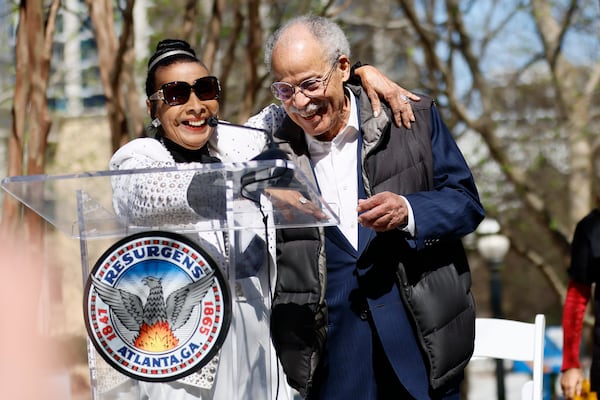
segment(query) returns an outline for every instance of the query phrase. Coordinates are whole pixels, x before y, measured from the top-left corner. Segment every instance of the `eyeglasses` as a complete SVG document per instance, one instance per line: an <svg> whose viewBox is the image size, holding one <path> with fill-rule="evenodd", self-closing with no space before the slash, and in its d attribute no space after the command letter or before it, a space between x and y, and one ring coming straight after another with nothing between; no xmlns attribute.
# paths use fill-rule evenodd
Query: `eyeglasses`
<svg viewBox="0 0 600 400"><path fill-rule="evenodd" d="M173 106L185 104L189 99L192 90L199 99L203 101L219 99L221 90L219 82L217 78L213 76L207 76L197 79L191 86L188 82L179 81L171 82L163 84L160 89L149 97L150 100L162 100L166 105Z"/></svg>
<svg viewBox="0 0 600 400"><path fill-rule="evenodd" d="M274 97L283 102L287 101L293 97L296 92L296 88L306 96L309 97L314 97L321 94L320 92L333 72L337 65L338 61L336 60L327 74L320 78L312 78L304 81L297 85L293 85L286 82L275 82L271 84L271 90Z"/></svg>

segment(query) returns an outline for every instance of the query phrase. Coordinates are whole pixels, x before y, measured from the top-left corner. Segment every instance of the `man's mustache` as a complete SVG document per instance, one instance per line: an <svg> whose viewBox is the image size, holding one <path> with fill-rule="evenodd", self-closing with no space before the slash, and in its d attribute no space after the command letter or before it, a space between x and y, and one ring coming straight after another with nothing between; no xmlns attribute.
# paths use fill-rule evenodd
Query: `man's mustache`
<svg viewBox="0 0 600 400"><path fill-rule="evenodd" d="M289 111L302 116L311 116L315 114L320 110L325 108L325 106L324 102L320 102L316 103L312 102L305 107L301 108L301 109L294 106L293 105L289 107Z"/></svg>

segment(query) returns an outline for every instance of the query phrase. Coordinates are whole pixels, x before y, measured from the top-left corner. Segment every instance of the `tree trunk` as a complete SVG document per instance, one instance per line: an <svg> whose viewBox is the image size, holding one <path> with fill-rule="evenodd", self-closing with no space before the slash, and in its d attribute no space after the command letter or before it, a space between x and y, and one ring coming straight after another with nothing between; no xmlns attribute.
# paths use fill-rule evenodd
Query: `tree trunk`
<svg viewBox="0 0 600 400"><path fill-rule="evenodd" d="M51 124L48 111L46 95L48 84L52 46L56 17L60 4L60 0L53 0L46 16L43 0L21 1L19 11L19 23L16 42L16 69L14 101L12 110L13 120L12 130L8 145L8 176L43 174L45 167L47 140ZM25 209L21 212L21 206L7 196L4 201L2 226L5 233L15 235L22 222L26 240L41 251L43 243L43 233L44 223L41 217L29 208ZM43 201L43 193L32 194L32 198ZM23 220L19 221L22 214Z"/></svg>
<svg viewBox="0 0 600 400"><path fill-rule="evenodd" d="M141 121L136 120L140 118L137 112L132 112L133 125L130 129L126 113L126 98L123 92L123 87L127 82L127 71L133 71L133 8L136 0L127 0L122 11L122 35L118 39L115 30L113 4L112 0L86 0L93 26L98 52L100 74L106 100L106 105L111 133L111 143L113 151L115 151L135 136L136 128L141 127ZM133 100L130 93L127 97L129 110L138 109L137 95ZM130 103L135 100L135 104Z"/></svg>

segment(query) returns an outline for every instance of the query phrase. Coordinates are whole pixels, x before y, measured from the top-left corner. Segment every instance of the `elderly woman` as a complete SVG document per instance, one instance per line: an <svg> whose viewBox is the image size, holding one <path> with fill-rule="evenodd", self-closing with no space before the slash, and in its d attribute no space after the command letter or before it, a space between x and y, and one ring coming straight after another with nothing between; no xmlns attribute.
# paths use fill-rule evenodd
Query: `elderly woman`
<svg viewBox="0 0 600 400"><path fill-rule="evenodd" d="M218 171L212 174L197 174L195 170L202 164L224 162L247 161L261 153L265 148L268 139L260 130L246 130L224 126L212 127L209 121L218 115L221 90L219 81L196 56L195 52L185 41L168 39L160 42L149 60L146 84L147 110L152 120L148 137L133 140L118 150L110 160L110 170L149 169L171 167L178 168L158 174L125 174L113 176L113 205L117 214L128 224L148 226L191 224L217 216L224 208L224 196L222 178ZM284 400L292 397L268 339L266 343L253 331L268 323L269 312L262 294L267 292L263 287L273 280L274 269L261 268L270 275L262 280L242 273L232 289L245 302L234 302L233 312L243 316L247 330L242 338L230 333L225 341L239 341L238 347L250 350L236 359L239 387L233 387L230 380L232 366L218 356L199 371L174 381L155 383L136 381L123 382L112 390L116 392L138 390L141 399L180 399L233 398L253 399L260 398L266 384L265 377L250 376L270 357L273 378L270 390L271 397ZM243 263L248 270L258 271L269 257L274 258L274 240L267 240L262 233L244 232L255 238L245 241L247 246ZM218 230L206 230L192 236L225 270L227 249L227 235ZM275 131L286 114L281 106L271 105L249 121L250 125L266 130ZM377 84L382 94L391 93L397 96L398 90L387 90L394 85L372 68L360 68L371 82ZM405 100L389 98L402 113L403 122L408 123L412 112ZM419 99L406 91L401 91L408 97ZM379 100L374 98L376 107Z"/></svg>
<svg viewBox="0 0 600 400"><path fill-rule="evenodd" d="M204 164L230 161L249 160L264 148L267 138L259 131L220 128L220 141L237 144L229 152L217 150L218 139L215 134L216 128L209 125L209 118L218 116L221 89L219 81L196 56L194 51L186 42L178 40L164 40L158 44L156 51L149 60L146 85L147 109L152 121L148 137L134 140L120 148L109 161L111 170L153 169L177 166L177 170L152 174L127 174L113 176L113 204L116 212L127 224L151 226L191 224L217 217L224 208L224 187L218 180L223 178L218 170L213 173L195 173ZM235 287L236 298L243 297L245 301L234 301L233 314L242 314L247 330L244 337L229 332L226 341L238 341L238 348L246 350L235 361L218 355L200 370L175 381L154 383L138 381L124 383L113 391L137 390L142 399L163 399L256 398L263 393L268 381L249 376L252 372L267 364L268 357L273 367L273 375L277 376L277 365L268 337L260 333L268 323L268 310L263 299L265 282L250 274L239 274ZM226 270L227 234L216 229L190 235L215 260L222 270ZM241 262L247 265L235 267L259 271L265 261L265 241L258 237L248 241L248 253L252 255ZM274 380L271 390L273 398L291 399L291 391L282 381ZM241 385L234 387L231 382L232 362L236 363L237 377ZM244 232L248 236L259 236L252 232ZM243 341L254 342L249 346Z"/></svg>

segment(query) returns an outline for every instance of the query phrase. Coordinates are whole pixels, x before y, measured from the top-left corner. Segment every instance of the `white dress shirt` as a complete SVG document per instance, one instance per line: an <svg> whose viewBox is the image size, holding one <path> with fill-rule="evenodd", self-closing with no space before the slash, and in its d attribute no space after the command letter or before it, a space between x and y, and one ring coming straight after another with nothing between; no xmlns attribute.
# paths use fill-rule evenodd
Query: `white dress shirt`
<svg viewBox="0 0 600 400"><path fill-rule="evenodd" d="M358 112L355 97L350 94L351 111L347 124L333 140L329 142L320 141L305 133L316 177L324 201L330 205L333 211L337 213L340 219L339 228L350 243L356 250L358 245L357 181Z"/></svg>

